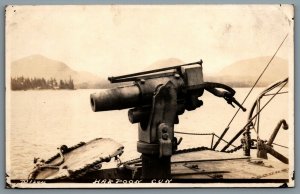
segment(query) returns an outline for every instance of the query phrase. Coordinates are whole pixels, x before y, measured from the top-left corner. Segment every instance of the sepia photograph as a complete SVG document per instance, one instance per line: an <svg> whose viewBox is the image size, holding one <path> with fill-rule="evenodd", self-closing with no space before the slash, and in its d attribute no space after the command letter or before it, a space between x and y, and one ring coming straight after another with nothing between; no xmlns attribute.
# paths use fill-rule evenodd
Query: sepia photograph
<svg viewBox="0 0 300 194"><path fill-rule="evenodd" d="M286 4L245 4L241 5L203 4L179 5L7 5L5 11L5 157L6 188L183 188L246 187L294 187L294 6Z"/></svg>

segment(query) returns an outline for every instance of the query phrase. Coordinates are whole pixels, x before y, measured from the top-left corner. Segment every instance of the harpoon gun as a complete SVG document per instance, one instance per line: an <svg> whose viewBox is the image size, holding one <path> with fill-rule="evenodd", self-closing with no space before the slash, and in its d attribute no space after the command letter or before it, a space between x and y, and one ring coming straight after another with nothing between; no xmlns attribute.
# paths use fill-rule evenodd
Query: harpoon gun
<svg viewBox="0 0 300 194"><path fill-rule="evenodd" d="M213 94L218 97L222 97L231 105L235 104L244 111L247 110L234 98L235 90L225 84L209 82L204 82L203 78L202 65L203 61L201 61L186 64L158 69L108 78L111 83L124 83L124 85L109 89L105 89L90 95L90 99L92 110L96 112L100 111L117 110L130 108L128 114L130 123L139 123L138 128L138 137L137 148L138 152L142 153L142 177L146 179L157 178L170 178L171 174L171 170L170 159L174 151L176 151L178 143L176 137L174 137L174 124L179 123L178 116L184 113L185 110L191 111L203 105L203 101L199 99L203 94L205 90Z"/></svg>

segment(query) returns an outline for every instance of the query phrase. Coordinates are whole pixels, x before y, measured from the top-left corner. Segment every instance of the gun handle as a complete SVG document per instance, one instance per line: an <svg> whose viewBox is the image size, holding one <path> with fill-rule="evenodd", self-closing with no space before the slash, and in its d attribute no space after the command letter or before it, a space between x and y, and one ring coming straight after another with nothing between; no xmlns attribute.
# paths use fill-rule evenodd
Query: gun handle
<svg viewBox="0 0 300 194"><path fill-rule="evenodd" d="M238 107L242 109L242 110L244 113L247 109L242 106L233 96L232 98L232 102L238 106Z"/></svg>

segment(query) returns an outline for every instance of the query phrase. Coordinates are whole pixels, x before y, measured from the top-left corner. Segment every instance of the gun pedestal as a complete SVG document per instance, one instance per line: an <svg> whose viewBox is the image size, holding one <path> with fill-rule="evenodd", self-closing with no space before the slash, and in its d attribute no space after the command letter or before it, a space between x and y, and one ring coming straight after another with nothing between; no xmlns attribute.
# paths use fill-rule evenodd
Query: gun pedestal
<svg viewBox="0 0 300 194"><path fill-rule="evenodd" d="M153 178L160 179L167 179L171 178L171 158L169 157L159 157L158 155L154 155L142 154L142 178L145 179L155 179Z"/></svg>
<svg viewBox="0 0 300 194"><path fill-rule="evenodd" d="M171 164L170 162L172 154L175 148L173 145L177 144L174 137L174 124L178 121L177 106L177 94L176 83L172 83L177 80L171 80L167 82L167 83L156 88L156 90L153 96L151 109L148 108L148 115L147 113L138 120L140 120L138 130L139 136L139 140L137 143L137 148L138 152L142 153L142 179L163 178L171 178ZM139 110L131 110L130 109L131 113L136 112L144 112ZM138 115L137 113L132 115Z"/></svg>

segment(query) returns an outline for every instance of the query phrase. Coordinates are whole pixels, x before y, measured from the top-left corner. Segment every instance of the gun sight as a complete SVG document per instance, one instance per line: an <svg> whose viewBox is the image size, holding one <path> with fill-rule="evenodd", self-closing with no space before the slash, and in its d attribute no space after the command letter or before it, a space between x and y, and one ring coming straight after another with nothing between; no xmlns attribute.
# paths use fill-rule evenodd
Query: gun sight
<svg viewBox="0 0 300 194"><path fill-rule="evenodd" d="M153 78L160 77L163 75L168 75L173 73L163 73L161 72L172 70L177 70L184 66L189 66L199 64L201 67L203 62L201 59L200 61L196 62L179 65L168 67L162 68L146 71L135 73L124 75L113 77L113 76L108 78L108 80L112 83L116 83L132 81L136 81L142 79Z"/></svg>

